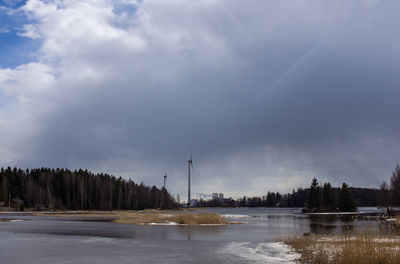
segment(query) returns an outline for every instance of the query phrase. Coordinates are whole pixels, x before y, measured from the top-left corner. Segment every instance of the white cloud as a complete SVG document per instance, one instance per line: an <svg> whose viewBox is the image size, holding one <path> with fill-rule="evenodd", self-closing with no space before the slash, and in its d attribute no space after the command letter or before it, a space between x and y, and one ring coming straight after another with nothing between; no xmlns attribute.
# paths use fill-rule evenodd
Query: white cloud
<svg viewBox="0 0 400 264"><path fill-rule="evenodd" d="M0 69L0 89L5 95L12 96L19 100L40 100L42 96L46 96L46 95L52 87L55 81L54 75L52 72L52 68L48 65L40 63L30 63L19 66L14 69Z"/></svg>
<svg viewBox="0 0 400 264"><path fill-rule="evenodd" d="M4 27L0 28L0 33L10 33L9 27L7 26L2 26Z"/></svg>
<svg viewBox="0 0 400 264"><path fill-rule="evenodd" d="M40 34L37 31L36 27L34 25L28 24L23 26L22 31L22 32L17 34L20 36L25 37L33 39L37 39L41 38Z"/></svg>

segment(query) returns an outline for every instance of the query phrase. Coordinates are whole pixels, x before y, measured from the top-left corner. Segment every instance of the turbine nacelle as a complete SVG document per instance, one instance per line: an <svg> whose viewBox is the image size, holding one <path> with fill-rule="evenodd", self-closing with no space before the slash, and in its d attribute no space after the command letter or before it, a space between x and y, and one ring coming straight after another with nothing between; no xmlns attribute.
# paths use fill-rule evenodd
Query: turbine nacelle
<svg viewBox="0 0 400 264"><path fill-rule="evenodd" d="M192 161L192 152L190 152L190 157L188 161L186 161L190 164L194 163Z"/></svg>

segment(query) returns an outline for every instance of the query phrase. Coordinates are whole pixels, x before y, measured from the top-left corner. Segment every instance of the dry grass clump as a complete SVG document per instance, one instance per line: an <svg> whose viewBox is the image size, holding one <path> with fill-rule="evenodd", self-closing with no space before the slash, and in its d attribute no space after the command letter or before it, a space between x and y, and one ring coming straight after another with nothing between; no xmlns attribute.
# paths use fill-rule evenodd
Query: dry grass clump
<svg viewBox="0 0 400 264"><path fill-rule="evenodd" d="M177 224L192 225L223 225L228 224L228 221L224 218L217 214L213 213L181 213L179 214L175 214L174 217L174 222L179 223Z"/></svg>
<svg viewBox="0 0 400 264"><path fill-rule="evenodd" d="M297 252L301 254L300 262L312 264L329 264L333 263L338 264L395 264L400 263L400 238L393 236L384 236L361 234L356 235L346 235L324 236L316 235L304 237L296 237L287 239L284 242L293 247Z"/></svg>
<svg viewBox="0 0 400 264"><path fill-rule="evenodd" d="M111 218L112 222L130 224L170 224L193 225L224 225L229 223L226 219L215 213L204 213L188 212L170 211L148 210L143 211L92 211L64 212L47 214L49 213L33 213L37 216L52 216L74 218L104 218L109 219Z"/></svg>
<svg viewBox="0 0 400 264"><path fill-rule="evenodd" d="M46 216L68 218L103 218L118 217L121 213L118 211L57 211L53 212L33 212L32 215L35 216Z"/></svg>

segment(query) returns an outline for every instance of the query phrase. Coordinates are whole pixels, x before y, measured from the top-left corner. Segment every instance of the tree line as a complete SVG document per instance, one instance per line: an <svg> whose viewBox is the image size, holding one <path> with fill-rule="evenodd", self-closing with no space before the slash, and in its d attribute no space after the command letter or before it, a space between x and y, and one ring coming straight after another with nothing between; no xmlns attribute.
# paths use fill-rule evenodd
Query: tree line
<svg viewBox="0 0 400 264"><path fill-rule="evenodd" d="M317 179L313 178L309 191L307 203L307 208L309 212L331 212L338 211L343 212L356 211L356 205L354 200L352 191L346 183L343 183L338 196L334 191L330 183L324 183L323 187L319 186Z"/></svg>
<svg viewBox="0 0 400 264"><path fill-rule="evenodd" d="M126 209L139 210L149 208L172 209L178 206L175 200L165 188L158 189L156 186L147 186L142 183L138 184L131 180L127 180L107 174L100 173L94 174L86 170L81 169L77 170L41 168L23 170L19 168L12 168L0 168L0 201L3 201L7 207L12 199L19 199L23 200L25 206L33 207L37 205L40 205L50 209L96 210L122 210Z"/></svg>
<svg viewBox="0 0 400 264"><path fill-rule="evenodd" d="M380 191L378 197L378 202L380 206L385 207L389 209L393 207L399 207L400 205L400 168L399 164L397 164L390 178L390 185L385 181L382 183L380 187Z"/></svg>
<svg viewBox="0 0 400 264"><path fill-rule="evenodd" d="M299 207L307 208L309 211L316 212L345 211L353 211L356 207L379 206L379 197L381 194L381 190L374 188L349 187L345 182L341 187L332 187L329 182L322 185L319 184L317 179L313 178L310 188L299 188L296 190L293 189L291 193L282 194L278 192L270 192L269 190L265 196L257 197L249 197L245 196L235 200L226 200L222 202L219 200L200 200L198 204L199 207L218 207L222 206L229 207ZM399 187L400 185L400 175L399 177Z"/></svg>
<svg viewBox="0 0 400 264"><path fill-rule="evenodd" d="M235 201L235 206L246 207L301 207L306 208L310 211L315 212L346 211L353 211L356 207L369 206L378 206L377 199L380 192L378 189L370 188L349 187L345 182L341 188L337 187L332 187L330 183L319 184L317 179L313 178L310 188L299 188L296 190L293 189L291 193L282 194L278 192L272 192L268 191L266 196L258 197L246 197L240 198ZM207 206L215 206L215 202L213 203L208 203Z"/></svg>

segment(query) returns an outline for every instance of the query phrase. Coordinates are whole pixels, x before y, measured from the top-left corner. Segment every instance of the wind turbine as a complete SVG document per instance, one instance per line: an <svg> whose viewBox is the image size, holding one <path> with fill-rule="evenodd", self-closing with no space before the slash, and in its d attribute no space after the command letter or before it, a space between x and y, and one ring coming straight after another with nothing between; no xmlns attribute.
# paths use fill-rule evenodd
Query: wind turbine
<svg viewBox="0 0 400 264"><path fill-rule="evenodd" d="M164 177L163 175L164 181L164 188L166 188L166 184L167 176L166 171Z"/></svg>
<svg viewBox="0 0 400 264"><path fill-rule="evenodd" d="M188 206L190 206L191 196L191 190L190 181L190 177L191 167L193 172L193 165L192 156L192 152L190 152L190 159L187 161L188 165L188 198L187 203L188 201Z"/></svg>

